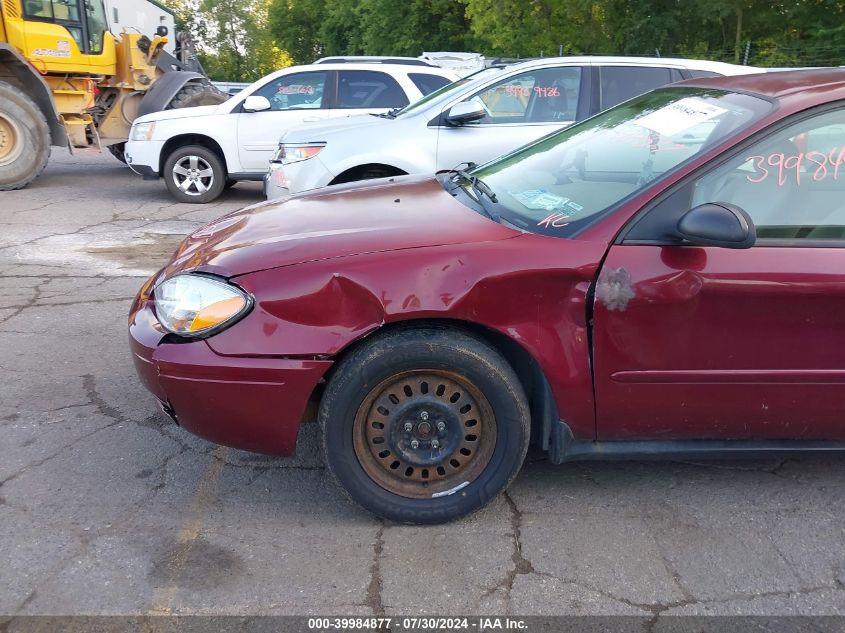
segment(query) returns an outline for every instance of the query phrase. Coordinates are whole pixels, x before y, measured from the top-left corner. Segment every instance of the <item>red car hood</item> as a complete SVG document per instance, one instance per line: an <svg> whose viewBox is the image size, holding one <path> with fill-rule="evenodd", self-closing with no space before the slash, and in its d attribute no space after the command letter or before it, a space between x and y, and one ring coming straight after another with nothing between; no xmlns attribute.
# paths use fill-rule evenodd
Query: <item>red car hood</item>
<svg viewBox="0 0 845 633"><path fill-rule="evenodd" d="M181 271L200 270L229 277L266 269L311 261L393 250L506 239L521 234L496 223L458 202L433 177L399 177L377 183L358 183L330 188L248 208L222 217L197 230L183 241L164 273L168 275Z"/></svg>

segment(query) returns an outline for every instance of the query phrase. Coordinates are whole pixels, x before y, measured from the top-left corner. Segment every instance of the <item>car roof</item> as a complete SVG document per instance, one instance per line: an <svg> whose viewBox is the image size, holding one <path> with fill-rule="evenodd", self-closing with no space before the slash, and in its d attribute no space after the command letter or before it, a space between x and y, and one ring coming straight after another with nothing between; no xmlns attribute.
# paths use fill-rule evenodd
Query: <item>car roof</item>
<svg viewBox="0 0 845 633"><path fill-rule="evenodd" d="M330 56L321 58L315 61L313 65L340 64L347 65L353 63L359 63L376 64L380 66L391 64L406 66L438 67L437 65L418 58L395 56Z"/></svg>
<svg viewBox="0 0 845 633"><path fill-rule="evenodd" d="M769 72L762 74L689 80L682 83L723 88L736 91L748 92L774 99L782 99L792 96L803 96L810 102L825 102L845 97L845 68L825 68Z"/></svg>
<svg viewBox="0 0 845 633"><path fill-rule="evenodd" d="M457 76L453 71L440 67L428 65L415 65L399 63L347 62L322 62L318 64L309 64L290 66L279 69L261 78L257 82L262 82L270 78L293 72L339 70L360 70L402 73L416 73L433 74L453 79Z"/></svg>
<svg viewBox="0 0 845 633"><path fill-rule="evenodd" d="M383 70L387 69L393 71L406 72L435 72L433 73L448 72L446 69L428 64L389 63L383 62L378 63L362 61L352 61L330 62L326 61L318 64L313 64L302 66L302 68L317 69L323 70L327 69L342 70L358 69L365 70Z"/></svg>
<svg viewBox="0 0 845 633"><path fill-rule="evenodd" d="M623 65L628 65L658 67L674 67L715 72L724 75L731 75L755 73L764 73L765 69L749 66L745 66L716 61L692 59L661 57L613 56L591 56L575 56L553 57L534 59L514 64L509 68L527 68L538 66L561 64Z"/></svg>

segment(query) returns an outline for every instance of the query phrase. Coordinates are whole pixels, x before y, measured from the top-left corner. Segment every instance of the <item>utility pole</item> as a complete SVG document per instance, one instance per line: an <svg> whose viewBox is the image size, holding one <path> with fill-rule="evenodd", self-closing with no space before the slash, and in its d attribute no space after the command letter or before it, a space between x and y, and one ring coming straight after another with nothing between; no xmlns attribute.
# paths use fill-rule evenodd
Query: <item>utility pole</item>
<svg viewBox="0 0 845 633"><path fill-rule="evenodd" d="M742 28L743 12L742 7L737 7L736 13L737 17L736 27L735 46L735 63L739 64L740 60L741 51L740 53L741 43Z"/></svg>
<svg viewBox="0 0 845 633"><path fill-rule="evenodd" d="M742 65L748 65L749 55L750 55L751 41L749 40L746 44Z"/></svg>

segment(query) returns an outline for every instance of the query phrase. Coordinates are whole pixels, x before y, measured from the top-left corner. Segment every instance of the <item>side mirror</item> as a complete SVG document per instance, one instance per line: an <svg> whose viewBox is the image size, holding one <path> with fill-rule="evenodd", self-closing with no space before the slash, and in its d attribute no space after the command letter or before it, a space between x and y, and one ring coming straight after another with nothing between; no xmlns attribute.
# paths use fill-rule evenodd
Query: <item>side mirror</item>
<svg viewBox="0 0 845 633"><path fill-rule="evenodd" d="M243 110L246 112L257 112L270 110L272 106L269 100L263 96L248 96L243 103Z"/></svg>
<svg viewBox="0 0 845 633"><path fill-rule="evenodd" d="M476 100L471 100L458 103L449 110L446 116L447 121L451 124L458 126L474 121L480 120L486 116L487 112L482 104Z"/></svg>
<svg viewBox="0 0 845 633"><path fill-rule="evenodd" d="M717 203L707 203L694 207L681 217L676 228L676 235L695 245L740 249L746 249L752 247L756 240L756 230L752 220L748 214L738 206L723 202Z"/></svg>

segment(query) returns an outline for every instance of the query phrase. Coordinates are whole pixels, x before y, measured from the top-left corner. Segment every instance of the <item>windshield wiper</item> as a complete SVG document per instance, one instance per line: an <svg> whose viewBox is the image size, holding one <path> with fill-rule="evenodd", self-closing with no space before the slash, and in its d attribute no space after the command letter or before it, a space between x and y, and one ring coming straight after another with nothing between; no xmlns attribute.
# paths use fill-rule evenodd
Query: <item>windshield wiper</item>
<svg viewBox="0 0 845 633"><path fill-rule="evenodd" d="M496 203L498 202L496 194L493 191L484 181L477 177L470 174L464 170L455 170L456 174L468 182L476 194L476 197L480 197L479 193L485 195L491 202Z"/></svg>
<svg viewBox="0 0 845 633"><path fill-rule="evenodd" d="M376 113L370 113L373 115L381 118L385 118L394 119L397 115L403 108L397 108L392 109L387 112L375 114Z"/></svg>
<svg viewBox="0 0 845 633"><path fill-rule="evenodd" d="M480 194L484 195L494 203L498 202L496 194L493 191L483 180L469 173L466 169L471 169L475 167L476 163L468 162L465 169L456 168L449 171L448 173L453 174L463 179L469 183L475 193L477 198L480 198Z"/></svg>
<svg viewBox="0 0 845 633"><path fill-rule="evenodd" d="M495 203L499 202L494 191L484 181L470 173L466 170L474 168L477 164L467 161L465 169L461 168L452 169L447 173L452 174L452 181L457 185L456 178L460 178L468 183L474 192L474 197L487 215L496 222L500 222L500 215L496 213L492 207L484 204L483 197L486 197L490 202Z"/></svg>

